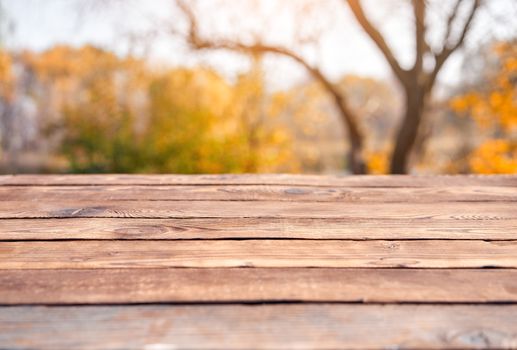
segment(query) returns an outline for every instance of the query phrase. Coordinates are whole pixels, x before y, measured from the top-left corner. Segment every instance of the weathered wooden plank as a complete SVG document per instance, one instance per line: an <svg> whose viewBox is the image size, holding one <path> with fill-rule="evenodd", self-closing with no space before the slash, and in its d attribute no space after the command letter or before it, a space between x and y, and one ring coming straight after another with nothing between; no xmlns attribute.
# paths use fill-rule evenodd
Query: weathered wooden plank
<svg viewBox="0 0 517 350"><path fill-rule="evenodd" d="M232 268L194 269L97 269L75 270L0 270L0 304L116 304L143 303L256 302L284 302L288 301L321 302L428 303L486 303L517 302L517 269L392 269L286 268L252 269Z"/></svg>
<svg viewBox="0 0 517 350"><path fill-rule="evenodd" d="M1 201L0 206L0 218L72 218L76 217L163 218L200 218L204 217L219 218L265 217L272 218L331 218L388 219L424 219L428 218L462 220L498 220L503 228L505 220L517 219L517 202L503 202L441 203L437 205L433 203L394 203L297 202L273 202L269 201L255 202L209 201L149 201L144 203L137 201L108 201L104 202L88 201L45 202L41 201Z"/></svg>
<svg viewBox="0 0 517 350"><path fill-rule="evenodd" d="M425 203L481 201L487 202L496 201L517 201L517 187L479 186L471 186L395 188L331 187L304 186L268 185L222 185L186 186L182 185L172 186L145 186L139 185L127 186L100 185L98 186L0 186L0 198L6 201L65 201L73 199L75 201L119 201L123 200L138 201L154 201L158 200L189 201L283 201L340 202L366 202L389 203L395 202L404 203L411 202Z"/></svg>
<svg viewBox="0 0 517 350"><path fill-rule="evenodd" d="M165 349L339 349L347 348L362 349L513 349L517 347L517 305L344 305L322 304L288 305L254 305L175 306L165 305L57 307L30 306L0 307L0 347L8 349L144 349L148 350Z"/></svg>
<svg viewBox="0 0 517 350"><path fill-rule="evenodd" d="M86 175L6 175L0 176L0 185L209 185L286 185L290 186L301 185L324 186L334 187L339 186L351 187L355 186L364 187L405 187L440 186L517 186L517 175L454 175L426 176L394 175L368 176L304 175L266 174L240 175L236 174L214 175L133 175L119 174L95 175L90 174Z"/></svg>
<svg viewBox="0 0 517 350"><path fill-rule="evenodd" d="M419 268L461 268L496 267L517 268L517 241L463 241L459 240L447 241L432 240L422 241L347 241L325 240L289 240L199 241L82 241L14 242L0 242L0 269L51 269L98 268L140 268L187 267L203 268L212 267L335 267L358 268L396 267Z"/></svg>
<svg viewBox="0 0 517 350"><path fill-rule="evenodd" d="M431 218L401 219L368 219L346 218L311 219L301 218L232 218L170 219L83 218L65 219L0 219L0 240L46 240L69 239L121 240L150 239L174 240L183 239L259 239L269 238L312 239L350 239L354 240L371 239L451 239L513 240L517 239L517 219L507 219L502 223L498 220L442 219L430 217Z"/></svg>

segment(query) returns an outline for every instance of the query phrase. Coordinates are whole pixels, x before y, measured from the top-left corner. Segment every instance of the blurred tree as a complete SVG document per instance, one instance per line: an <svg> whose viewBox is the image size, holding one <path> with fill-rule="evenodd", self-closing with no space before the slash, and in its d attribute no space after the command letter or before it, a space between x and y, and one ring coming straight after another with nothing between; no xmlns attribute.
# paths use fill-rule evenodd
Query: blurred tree
<svg viewBox="0 0 517 350"><path fill-rule="evenodd" d="M7 51L0 47L0 97L4 100L8 100L10 95L12 94L12 86L14 78L12 70L12 61L11 57Z"/></svg>
<svg viewBox="0 0 517 350"><path fill-rule="evenodd" d="M72 171L83 172L127 172L138 167L138 134L133 125L136 115L134 104L145 83L142 63L129 59L121 59L112 53L90 46L85 46L77 49L66 46L57 46L40 54L25 52L24 59L27 69L34 72L36 79L33 95L40 113L46 115L45 122L48 136L57 132L61 138L58 143L62 153L68 160Z"/></svg>
<svg viewBox="0 0 517 350"><path fill-rule="evenodd" d="M292 157L287 129L275 119L275 115L269 112L270 101L265 91L260 65L258 61L251 71L239 77L233 86L212 71L201 69L176 69L156 77L151 84L150 91L149 129L146 135L147 155L154 160L147 163L158 165L158 170L162 172L202 173L284 171L293 171L296 163Z"/></svg>
<svg viewBox="0 0 517 350"><path fill-rule="evenodd" d="M391 173L404 173L408 171L409 156L416 142L420 125L438 76L450 56L462 46L469 32L474 19L482 4L481 0L464 1L455 0L449 12L444 19L445 29L440 42L431 44L428 32L428 1L420 0L409 1L412 11L414 26L414 63L409 69L403 68L380 31L367 16L359 0L342 1L347 4L360 26L381 52L404 91L404 112L396 135L389 169ZM350 105L348 94L344 93L317 66L310 63L300 50L265 43L255 36L252 40L241 41L226 39L211 38L201 31L199 16L194 5L194 1L175 0L188 20L187 40L192 47L199 50L213 49L222 49L254 54L261 53L270 53L288 57L304 67L314 79L318 81L332 98L347 131L350 145L347 160L348 166L352 172L357 174L366 172L364 157L365 138L359 122L358 113Z"/></svg>
<svg viewBox="0 0 517 350"><path fill-rule="evenodd" d="M34 72L37 87L32 89L32 96L37 102L40 115L48 115L49 134L58 135L60 152L65 156L73 172L151 172L206 173L274 171L279 168L290 172L297 163L291 160L290 141L287 131L270 111L271 100L265 90L260 64L231 84L211 70L200 68L180 68L151 71L143 61L129 57L121 58L110 52L90 46L85 46L77 49L66 46L58 46L39 54L25 52L24 57L26 69Z"/></svg>
<svg viewBox="0 0 517 350"><path fill-rule="evenodd" d="M0 172L16 172L22 169L22 156L27 149L33 146L37 132L34 120L36 116L36 112L33 105L27 95L29 91L31 83L31 72L23 71L21 61L19 55L9 52L6 46L12 37L15 27L14 22L5 11L1 2L0 5Z"/></svg>
<svg viewBox="0 0 517 350"><path fill-rule="evenodd" d="M461 115L468 115L477 123L480 135L485 134L485 139L468 157L471 171L478 173L517 173L517 41L497 43L493 45L486 60L496 62L492 65L488 64L485 68L485 72L481 78L481 82L465 93L452 99L451 106L454 111Z"/></svg>
<svg viewBox="0 0 517 350"><path fill-rule="evenodd" d="M280 120L280 115L286 107L286 100L275 99L267 92L262 63L262 55L257 55L253 57L251 68L246 74L241 74L238 78L234 88L233 104L239 125L237 132L244 144L241 150L246 158L244 171L249 173L260 172L272 172L276 171L291 172L299 169L300 165L293 152L291 131L285 120Z"/></svg>
<svg viewBox="0 0 517 350"><path fill-rule="evenodd" d="M0 160L5 157L4 153L8 147L7 135L6 130L9 124L10 119L10 110L12 98L14 78L12 70L12 61L11 57L4 47L4 43L5 25L7 21L5 11L2 3L0 3Z"/></svg>
<svg viewBox="0 0 517 350"><path fill-rule="evenodd" d="M231 96L231 87L214 72L203 70L177 69L155 75L149 88L149 118L145 152L150 161L146 162L151 171L168 172L179 172L186 173L235 171L235 160L230 152L225 160L220 155L224 151L226 139L224 132L217 136L212 133L218 124L219 118Z"/></svg>
<svg viewBox="0 0 517 350"><path fill-rule="evenodd" d="M4 153L8 147L7 134L6 132L9 120L10 108L12 97L12 87L13 81L11 56L0 46L0 157L2 161L5 156Z"/></svg>
<svg viewBox="0 0 517 350"><path fill-rule="evenodd" d="M285 91L276 92L275 97L279 103L281 116L286 122L293 135L293 146L296 157L305 172L333 172L343 168L344 154L345 150L343 129L334 127L339 123L339 118L335 112L332 100L321 85L316 82L299 84ZM370 131L364 147L365 160L369 173L384 173L388 171L386 167L389 155L390 147L389 140L395 129L399 112L401 108L400 101L396 92L388 83L379 80L353 75L346 75L336 83L338 89L349 96L351 106L361 117L361 127Z"/></svg>

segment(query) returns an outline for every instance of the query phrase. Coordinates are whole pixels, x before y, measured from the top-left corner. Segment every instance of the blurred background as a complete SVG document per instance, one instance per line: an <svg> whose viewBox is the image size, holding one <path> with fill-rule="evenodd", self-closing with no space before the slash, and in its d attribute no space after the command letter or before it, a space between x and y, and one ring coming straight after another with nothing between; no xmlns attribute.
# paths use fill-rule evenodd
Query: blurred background
<svg viewBox="0 0 517 350"><path fill-rule="evenodd" d="M454 174L459 173L517 173L517 1L509 0L107 0L0 0L0 173L372 173Z"/></svg>

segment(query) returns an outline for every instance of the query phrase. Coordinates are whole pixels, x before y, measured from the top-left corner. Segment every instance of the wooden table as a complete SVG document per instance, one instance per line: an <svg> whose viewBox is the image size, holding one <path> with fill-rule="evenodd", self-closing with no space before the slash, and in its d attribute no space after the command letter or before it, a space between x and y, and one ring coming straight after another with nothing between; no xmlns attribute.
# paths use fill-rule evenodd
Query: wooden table
<svg viewBox="0 0 517 350"><path fill-rule="evenodd" d="M263 348L314 349L354 348L358 349L437 348L517 348L517 176L413 177L409 176L337 177L271 175L225 176L29 175L0 177L0 349L132 349L161 350L206 348L233 349Z"/></svg>

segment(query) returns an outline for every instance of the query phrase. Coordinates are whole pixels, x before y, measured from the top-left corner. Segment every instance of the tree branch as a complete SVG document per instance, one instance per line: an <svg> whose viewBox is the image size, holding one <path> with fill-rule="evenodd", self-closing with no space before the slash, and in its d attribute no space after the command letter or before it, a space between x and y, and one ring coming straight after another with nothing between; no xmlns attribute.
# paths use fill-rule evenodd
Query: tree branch
<svg viewBox="0 0 517 350"><path fill-rule="evenodd" d="M471 26L471 24L479 7L481 3L481 0L474 0L473 4L466 21L462 29L462 31L460 35L455 44L451 45L453 46L448 49L454 51L460 47L464 42L464 40Z"/></svg>
<svg viewBox="0 0 517 350"><path fill-rule="evenodd" d="M456 0L456 2L451 12L448 17L447 21L445 34L443 39L444 45L450 40L450 36L452 32L452 27L455 20L457 16L460 4L461 4L461 0Z"/></svg>
<svg viewBox="0 0 517 350"><path fill-rule="evenodd" d="M331 94L337 105L343 118L351 137L352 142L362 142L353 140L362 139L355 116L348 106L346 99L336 85L327 79L320 69L310 64L302 57L293 51L283 47L271 46L259 43L248 45L242 43L229 41L217 41L209 42L196 37L194 48L199 49L219 49L242 52L247 54L270 53L279 55L290 58L304 67L313 78L317 81Z"/></svg>
<svg viewBox="0 0 517 350"><path fill-rule="evenodd" d="M355 115L349 107L343 92L335 85L322 73L320 69L312 65L300 55L288 48L263 44L258 42L253 44L246 44L239 42L224 40L207 40L201 37L199 33L196 17L190 6L187 5L185 0L176 0L179 7L184 13L189 21L188 40L189 44L195 49L199 50L208 49L220 49L240 52L248 54L270 53L279 55L290 58L305 68L311 76L321 84L330 94L333 98L349 134L350 139L353 163L358 161L360 157L357 153L362 149L363 143L363 136L361 132ZM355 172L364 172L363 164L351 164L351 166L360 167L352 170Z"/></svg>
<svg viewBox="0 0 517 350"><path fill-rule="evenodd" d="M402 68L382 35L373 25L366 16L359 0L345 0L348 4L357 21L380 50L386 59L397 78L404 84L406 84L408 72Z"/></svg>
<svg viewBox="0 0 517 350"><path fill-rule="evenodd" d="M412 0L412 4L413 8L415 24L415 45L416 43L415 62L412 71L417 74L417 79L422 70L423 64L423 59L426 52L428 48L425 37L426 33L425 19L426 5L425 0Z"/></svg>
<svg viewBox="0 0 517 350"><path fill-rule="evenodd" d="M428 91L432 88L440 71L447 60L456 50L462 46L465 40L467 34L471 26L473 20L481 4L481 0L474 0L472 6L458 38L455 43L450 43L449 40L446 40L441 51L437 54L435 54L435 66L432 72L430 73L426 88ZM458 12L456 6L454 12ZM453 14L450 16L454 17L457 15Z"/></svg>

